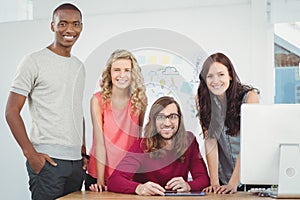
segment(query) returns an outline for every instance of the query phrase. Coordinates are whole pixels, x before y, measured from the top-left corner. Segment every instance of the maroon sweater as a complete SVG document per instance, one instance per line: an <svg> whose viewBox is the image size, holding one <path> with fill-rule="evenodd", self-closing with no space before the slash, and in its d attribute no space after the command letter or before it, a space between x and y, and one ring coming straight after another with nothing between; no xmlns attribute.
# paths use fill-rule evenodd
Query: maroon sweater
<svg viewBox="0 0 300 200"><path fill-rule="evenodd" d="M129 152L119 164L117 168L107 181L108 191L131 194L135 194L136 187L141 183L145 183L149 181L155 182L163 187L165 187L168 181L175 177L182 177L186 182L188 178L188 173L190 170L193 180L188 182L192 191L199 191L208 186L209 186L209 179L205 163L204 162L199 151L198 143L192 133L187 132L188 136L189 146L185 154L185 159L183 163L176 159L177 157L173 151L167 151L163 158L150 158L149 153L143 153L143 149L141 147L141 143L142 139L137 140L130 149Z"/></svg>

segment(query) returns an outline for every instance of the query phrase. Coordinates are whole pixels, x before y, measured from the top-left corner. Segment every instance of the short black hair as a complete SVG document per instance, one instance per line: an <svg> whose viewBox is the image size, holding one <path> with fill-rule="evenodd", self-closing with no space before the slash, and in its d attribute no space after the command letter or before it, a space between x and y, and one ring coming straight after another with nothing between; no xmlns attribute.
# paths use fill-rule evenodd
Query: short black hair
<svg viewBox="0 0 300 200"><path fill-rule="evenodd" d="M79 12L80 14L81 19L82 19L82 15L80 10L74 5L70 3L66 3L62 4L56 8L53 12L52 17L52 21L54 21L54 16L56 15L57 11L62 10L68 9L71 10L75 10Z"/></svg>

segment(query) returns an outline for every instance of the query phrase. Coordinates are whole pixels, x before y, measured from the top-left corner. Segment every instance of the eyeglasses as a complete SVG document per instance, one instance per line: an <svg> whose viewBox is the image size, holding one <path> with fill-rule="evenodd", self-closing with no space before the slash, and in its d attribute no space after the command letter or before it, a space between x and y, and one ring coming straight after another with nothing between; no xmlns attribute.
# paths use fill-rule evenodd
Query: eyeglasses
<svg viewBox="0 0 300 200"><path fill-rule="evenodd" d="M180 115L175 113L172 113L168 115L160 114L159 113L156 117L156 120L161 123L165 121L167 118L172 122L176 122L180 117Z"/></svg>

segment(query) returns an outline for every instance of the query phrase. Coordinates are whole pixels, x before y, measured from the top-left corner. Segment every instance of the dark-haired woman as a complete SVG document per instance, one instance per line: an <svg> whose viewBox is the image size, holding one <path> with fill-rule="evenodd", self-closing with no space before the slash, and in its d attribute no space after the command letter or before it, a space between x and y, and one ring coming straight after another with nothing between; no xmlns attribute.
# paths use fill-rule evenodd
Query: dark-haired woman
<svg viewBox="0 0 300 200"><path fill-rule="evenodd" d="M210 186L204 189L205 192L212 192L220 194L235 193L238 189L240 185L240 159L239 155L240 149L240 111L242 103L259 103L259 91L255 88L241 83L232 63L228 57L221 53L216 53L209 56L205 61L199 76L200 82L196 98L196 101L200 123L205 140L204 141L208 168L210 176Z"/></svg>

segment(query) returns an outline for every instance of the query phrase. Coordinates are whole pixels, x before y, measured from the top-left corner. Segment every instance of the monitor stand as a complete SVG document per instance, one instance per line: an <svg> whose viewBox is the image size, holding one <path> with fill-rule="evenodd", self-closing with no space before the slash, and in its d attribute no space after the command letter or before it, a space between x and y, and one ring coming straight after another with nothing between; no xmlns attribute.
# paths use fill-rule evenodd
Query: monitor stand
<svg viewBox="0 0 300 200"><path fill-rule="evenodd" d="M300 144L280 144L279 174L278 185L278 189L276 198L300 198Z"/></svg>

